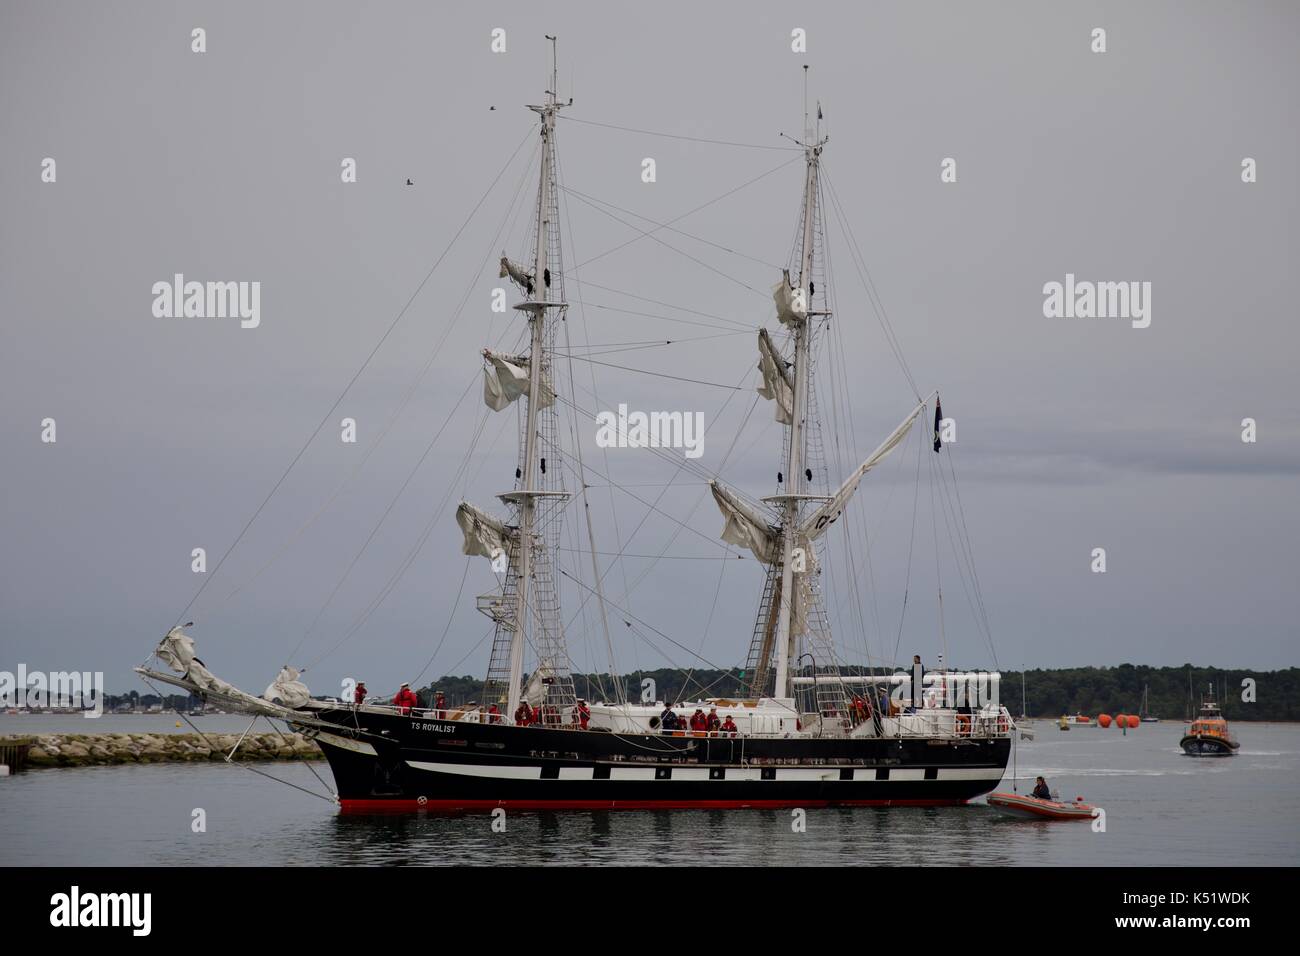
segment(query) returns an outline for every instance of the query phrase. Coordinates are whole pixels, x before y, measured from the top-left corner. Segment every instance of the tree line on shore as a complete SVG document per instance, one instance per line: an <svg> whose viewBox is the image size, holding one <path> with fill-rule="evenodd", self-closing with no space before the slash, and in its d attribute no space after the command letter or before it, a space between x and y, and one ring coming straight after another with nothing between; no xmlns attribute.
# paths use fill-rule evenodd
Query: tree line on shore
<svg viewBox="0 0 1300 956"><path fill-rule="evenodd" d="M1024 674L1025 711L1029 717L1057 717L1063 714L1140 713L1144 690L1149 688L1146 713L1167 720L1183 720L1192 717L1210 686L1227 720L1300 720L1300 668L1271 671L1193 666L1157 667L1125 663L1114 667L1083 667L1027 670ZM651 692L651 701L677 702L705 697L740 697L748 693L743 670L696 669L687 671L667 668L637 672L621 677L626 700L642 701L644 689ZM479 701L483 688L482 677L446 676L417 691L422 704L431 705L434 692L442 691L449 706L460 706ZM607 674L574 675L577 694L589 701L615 701L619 679ZM1013 714L1021 714L1021 672L1003 670L999 690L1001 701ZM851 673L867 673L865 668L848 668ZM881 676L893 669L876 669Z"/></svg>
<svg viewBox="0 0 1300 956"><path fill-rule="evenodd" d="M1210 686L1227 720L1300 720L1300 667L1271 671L1193 666L1155 667L1125 663L1114 667L1035 669L1024 672L1024 709L1029 717L1056 717L1063 714L1140 713L1144 690L1149 688L1146 713L1167 720L1184 720L1193 715ZM680 669L660 668L622 676L625 699L639 702L647 691L652 701L676 702L705 697L740 697L749 694L744 670ZM416 692L423 706L432 706L435 691L442 691L449 706L462 706L479 701L484 686L481 676L445 676ZM200 708L201 701L183 694L159 696L135 692L104 696L106 713L124 705L139 710L161 705L163 712ZM619 678L594 673L573 676L578 695L591 702L616 700ZM1015 715L1021 714L1021 671L1001 671L1000 700ZM866 673L865 668L847 668L849 673ZM881 668L876 671L879 676L893 671Z"/></svg>

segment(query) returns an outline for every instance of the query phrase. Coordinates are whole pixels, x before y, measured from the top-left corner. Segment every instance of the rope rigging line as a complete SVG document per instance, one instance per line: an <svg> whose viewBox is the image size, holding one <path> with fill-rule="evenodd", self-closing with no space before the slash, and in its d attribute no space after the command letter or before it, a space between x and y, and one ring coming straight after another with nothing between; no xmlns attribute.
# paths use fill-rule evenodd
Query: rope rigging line
<svg viewBox="0 0 1300 956"><path fill-rule="evenodd" d="M574 345L566 345L565 349L552 349L553 354L562 355L577 349L607 349L613 351L625 351L661 347L722 338L751 333L747 330L743 331L717 333L713 335L697 336L680 339L663 339L602 343ZM590 352L587 354L609 354L604 352Z"/></svg>
<svg viewBox="0 0 1300 956"><path fill-rule="evenodd" d="M582 287L584 280L581 271L586 263L580 262L574 265L572 272L578 296L577 312L585 344L590 352L590 334L586 313L587 305ZM615 543L620 552L627 547L619 522L613 487L607 478L606 483ZM572 254L576 259L577 251L567 194L560 193L564 206L564 221L568 231ZM601 603L602 624L611 662L611 671L615 670L615 656L608 627L607 610ZM591 384L591 395L599 407L600 402L595 367L589 364L588 371ZM591 543L593 572L595 583L603 589L603 579L599 572L593 536ZM578 481L583 490L584 507L588 505L588 486L585 465L578 476ZM606 472L610 472L608 448L601 448L601 455ZM619 563L625 595L628 591L626 565ZM570 416L570 423L576 447L578 442L576 416ZM557 156L557 174L561 187L564 180L563 168ZM576 390L577 386L570 362L569 379L571 388ZM624 690L620 681L619 699L624 700ZM584 615L586 601L584 597L579 609ZM588 529L590 538L591 526L590 515L588 510ZM566 324L566 345L570 342ZM602 589L598 599L604 601Z"/></svg>
<svg viewBox="0 0 1300 956"><path fill-rule="evenodd" d="M734 327L741 324L735 320L725 319L723 321L734 322L732 326L720 325L688 319L622 308L615 306L577 299L570 302L584 308L588 308L611 312L643 318L649 318L665 322L670 322L704 328L724 330L730 334L754 334L757 326L738 328Z"/></svg>
<svg viewBox="0 0 1300 956"><path fill-rule="evenodd" d="M633 133L706 144L736 147L793 152L802 152L802 148L773 144L758 144L706 138L634 128L613 124L581 119L568 115L558 117L566 122L570 122Z"/></svg>
<svg viewBox="0 0 1300 956"><path fill-rule="evenodd" d="M665 301L655 299L596 283L591 280L587 280L582 284L605 291L705 318L713 319L728 323L734 328L745 331L755 332L758 327L751 324L710 313L689 308ZM593 303L585 303L591 307L602 307ZM610 307L602 308L609 308L613 311L621 311Z"/></svg>
<svg viewBox="0 0 1300 956"><path fill-rule="evenodd" d="M462 576L455 599L450 604L451 609L438 644L425 664L412 680L412 685L417 685L431 666L443 647L460 604L460 600L467 579L470 566L473 560L473 556L467 556Z"/></svg>
<svg viewBox="0 0 1300 956"><path fill-rule="evenodd" d="M586 199L575 191L573 195L581 202L617 222L637 232L639 238L648 238L667 249L728 280L764 298L769 294L754 287L695 256L669 243L653 234L654 230L646 231Z"/></svg>
<svg viewBox="0 0 1300 956"><path fill-rule="evenodd" d="M484 192L402 308L325 414L269 492L209 574L207 574L194 595L177 618L175 627L181 623L229 556L235 549L337 409L358 379L369 366L374 357L395 329L429 280L440 265L501 178L513 163L515 158L532 135L531 127Z"/></svg>
<svg viewBox="0 0 1300 956"><path fill-rule="evenodd" d="M827 171L825 179L836 218L848 241L851 259L867 293L869 301L890 347L908 383L919 401L921 394L904 356L899 340L878 293L846 213Z"/></svg>
<svg viewBox="0 0 1300 956"><path fill-rule="evenodd" d="M715 664L638 617L616 602L609 601L610 606L643 627L648 628L656 634L683 651L696 658L711 669L724 669ZM566 577L585 590L592 591L588 586L561 568L557 568L561 574ZM626 619L624 623L631 627L630 623Z"/></svg>
<svg viewBox="0 0 1300 956"><path fill-rule="evenodd" d="M570 435L577 466L577 475L588 539L594 582L597 594L597 609L600 617L611 677L617 672L616 660L596 554L596 545L581 445L578 435L576 417L569 416ZM570 388L574 387L573 359L568 324L566 320L563 324L565 346L568 351L567 369ZM569 227L571 248L573 244L572 220L565 202L565 222ZM563 194L563 173L557 161L557 185ZM580 291L582 282L574 270L574 281ZM621 682L618 692L619 702L625 702ZM580 610L585 624L586 619L585 602ZM577 531L570 526L571 540ZM595 389L594 369L592 370L592 382ZM584 638L590 629L584 626ZM583 322L584 336L586 333L585 316ZM604 697L603 682L600 688Z"/></svg>
<svg viewBox="0 0 1300 956"><path fill-rule="evenodd" d="M619 485L606 475L599 475L611 483L611 488L616 487L642 504L646 504L648 509L632 533L625 541L620 542L620 548L626 549L649 517L651 512L662 514L678 525L660 553L641 573L630 586L627 582L625 565L615 557L600 576L602 582L616 564L623 570L624 584L624 601L630 600L633 593L648 576L660 559L666 556L667 550L673 546L682 530L687 530L707 541L710 545L721 548L728 553L743 559L727 545L705 535L681 520L660 510L657 506L672 485L672 480L661 486L662 490L653 503L646 501L626 490L626 486ZM756 394L742 423L720 463L720 468L729 460L758 402L759 398ZM691 518L704 500L704 496L699 496L686 517ZM686 460L677 458L674 478L679 474ZM718 415L722 415L734 394L725 400L719 410ZM588 597L584 597L579 609L586 603Z"/></svg>
<svg viewBox="0 0 1300 956"><path fill-rule="evenodd" d="M407 386L397 407L374 439L369 445L352 471L313 515L286 540L273 556L246 581L230 592L219 606L224 607L236 594L256 581L286 553L290 547L326 513L346 488L353 483L373 454L383 442L406 409L445 343L460 316L458 309L429 354L421 370ZM523 182L529 170L526 163L524 173L517 185L507 210L516 205ZM465 305L462 299L461 308Z"/></svg>
<svg viewBox="0 0 1300 956"><path fill-rule="evenodd" d="M736 391L744 391L744 386L735 386L678 376L599 361L588 357L568 355L570 361L581 361L596 365L693 384L697 384Z"/></svg>
<svg viewBox="0 0 1300 956"><path fill-rule="evenodd" d="M655 225L656 229L649 232L663 229L704 244L771 269L780 270L782 266L742 252L721 244L690 233L631 210L621 207L614 203L590 195L569 187L560 187L566 192L588 203L605 206ZM638 238L643 238L651 234L647 232ZM776 168L784 168L788 163ZM615 250L608 250L604 255Z"/></svg>
<svg viewBox="0 0 1300 956"><path fill-rule="evenodd" d="M437 443L439 438L473 387L476 375L470 381L418 460L412 468L363 543L298 642L290 656L299 651L339 592L417 473ZM408 392L399 412L403 409L428 371L462 315L477 282L472 279L467 286L443 333ZM518 200L523 181L522 176L504 215L478 268L472 275L478 276L492 254ZM507 328L502 337L510 332Z"/></svg>

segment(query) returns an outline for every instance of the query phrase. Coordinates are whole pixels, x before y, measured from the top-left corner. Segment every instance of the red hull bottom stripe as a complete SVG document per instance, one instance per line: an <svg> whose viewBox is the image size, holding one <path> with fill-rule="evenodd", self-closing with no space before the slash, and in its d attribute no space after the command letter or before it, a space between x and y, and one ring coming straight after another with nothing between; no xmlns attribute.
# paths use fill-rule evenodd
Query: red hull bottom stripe
<svg viewBox="0 0 1300 956"><path fill-rule="evenodd" d="M423 802L415 799L344 799L339 802L343 812L388 812L490 810L498 807L516 810L642 810L671 809L820 808L832 806L878 806L911 807L954 806L967 804L965 799L851 800L673 800L428 800Z"/></svg>

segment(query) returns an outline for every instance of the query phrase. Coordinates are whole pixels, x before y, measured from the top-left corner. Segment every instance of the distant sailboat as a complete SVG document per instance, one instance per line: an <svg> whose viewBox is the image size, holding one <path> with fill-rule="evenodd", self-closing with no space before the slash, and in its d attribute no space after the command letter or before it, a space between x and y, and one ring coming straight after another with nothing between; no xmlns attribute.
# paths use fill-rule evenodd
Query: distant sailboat
<svg viewBox="0 0 1300 956"><path fill-rule="evenodd" d="M1025 673L1022 667L1022 707L1020 716L1017 722L1017 727L1019 731L1019 736L1021 740L1034 740L1034 733L1032 729L1028 724L1025 683Z"/></svg>
<svg viewBox="0 0 1300 956"><path fill-rule="evenodd" d="M1160 722L1160 717L1149 714L1149 684L1144 686L1144 690L1139 714L1141 722L1150 723Z"/></svg>

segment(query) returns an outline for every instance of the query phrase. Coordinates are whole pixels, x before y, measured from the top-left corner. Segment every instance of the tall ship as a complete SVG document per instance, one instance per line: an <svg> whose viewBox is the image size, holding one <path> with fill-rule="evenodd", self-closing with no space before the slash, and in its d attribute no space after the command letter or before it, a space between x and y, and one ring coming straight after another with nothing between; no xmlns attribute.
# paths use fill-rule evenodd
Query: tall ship
<svg viewBox="0 0 1300 956"><path fill-rule="evenodd" d="M1180 742L1181 749L1189 756L1230 756L1235 754L1240 745L1229 729L1227 722L1215 700L1213 684L1209 684L1207 692L1202 698L1198 715L1190 724Z"/></svg>
<svg viewBox="0 0 1300 956"><path fill-rule="evenodd" d="M483 349L484 400L489 409L518 416L518 452L512 487L497 492L495 507L462 500L454 512L465 555L483 557L496 585L474 603L492 622L490 656L478 699L451 707L433 699L313 698L296 668L286 665L261 697L218 679L196 655L189 624L173 626L139 672L146 680L181 687L215 707L282 722L319 743L334 777L330 795L345 810L605 809L959 805L995 789L1008 763L1015 726L996 695L997 670L957 670L879 660L850 665L833 637L825 592L833 532L845 533L860 482L911 436L918 441L917 470L941 454L939 396L914 393L896 427L855 467L832 480L818 406L818 368L845 360L826 339L834 314L828 255L821 107L791 148L801 152L803 172L794 243L771 296L773 327L753 329L758 393L783 427L774 494L756 498L686 458L721 514L721 541L763 569L740 693L673 698L650 694L633 701L620 679L596 700L580 698L566 638L575 602L597 609L595 631L610 653L610 675L618 674L608 615L619 608L603 592L578 432L561 424L562 413L587 426L593 416L578 406L564 346L567 292L557 153L557 117L573 103L559 101L552 44L551 84L537 106L537 180L524 254L501 257L499 275L515 288L516 350ZM942 517L960 548L963 587L978 588L964 522L945 473L939 472ZM577 566L561 567L561 526L574 498L586 527L565 542L586 540L591 583L576 582ZM934 435L913 427L934 415Z"/></svg>

